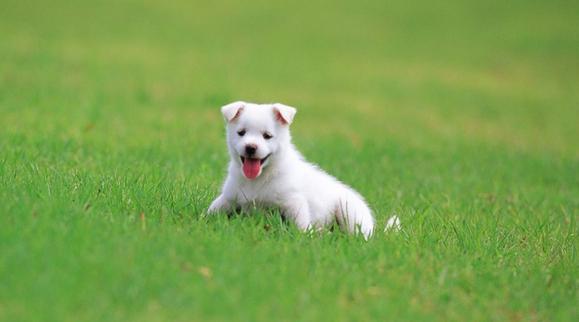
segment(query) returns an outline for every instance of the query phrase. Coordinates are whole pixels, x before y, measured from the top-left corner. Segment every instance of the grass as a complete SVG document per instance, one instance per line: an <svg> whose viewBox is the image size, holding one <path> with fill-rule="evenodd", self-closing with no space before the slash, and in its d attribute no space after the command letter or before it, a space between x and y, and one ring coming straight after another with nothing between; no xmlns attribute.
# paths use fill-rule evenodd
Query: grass
<svg viewBox="0 0 579 322"><path fill-rule="evenodd" d="M257 321L424 320L571 321L578 319L577 213L579 208L579 28L579 7L573 1L446 1L440 4L420 1L296 1L290 2L126 1L2 1L0 16L0 321L179 321L240 320ZM220 106L238 99L261 102L279 101L299 108L293 131L296 144L308 158L365 194L381 225L393 213L400 215L404 229L398 234L378 235L369 242L338 232L304 236L273 213L256 213L227 218L203 219L202 214L218 192L227 160Z"/></svg>

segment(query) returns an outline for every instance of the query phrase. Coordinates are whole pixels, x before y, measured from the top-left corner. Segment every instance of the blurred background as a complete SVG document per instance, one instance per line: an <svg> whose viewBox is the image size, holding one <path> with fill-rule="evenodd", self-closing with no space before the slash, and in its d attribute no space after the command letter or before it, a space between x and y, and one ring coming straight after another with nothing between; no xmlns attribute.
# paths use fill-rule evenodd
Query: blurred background
<svg viewBox="0 0 579 322"><path fill-rule="evenodd" d="M140 127L152 131L172 123L170 131L206 131L221 120L216 108L237 99L260 102L280 101L301 109L297 125L305 138L317 132L345 136L353 142L366 138L386 138L412 144L432 146L434 140L480 142L503 145L519 149L576 154L579 51L578 7L576 1L445 1L438 3L422 1L294 1L290 3L265 1L64 1L21 1L3 0L0 12L0 83L3 132L17 133L32 129L77 135L87 127L108 135L96 139L138 140L130 135ZM343 121L363 123L363 129L342 125Z"/></svg>

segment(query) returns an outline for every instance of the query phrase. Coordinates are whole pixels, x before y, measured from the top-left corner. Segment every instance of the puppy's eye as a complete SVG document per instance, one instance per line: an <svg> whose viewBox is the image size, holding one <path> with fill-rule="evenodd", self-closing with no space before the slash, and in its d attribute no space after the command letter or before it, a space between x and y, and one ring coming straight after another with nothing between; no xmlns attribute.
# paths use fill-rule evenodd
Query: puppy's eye
<svg viewBox="0 0 579 322"><path fill-rule="evenodd" d="M246 129L245 131L244 129L239 131L236 133L240 136L244 136L246 133Z"/></svg>
<svg viewBox="0 0 579 322"><path fill-rule="evenodd" d="M263 132L263 137L265 140L269 140L273 138L273 137L270 133L266 132L264 134Z"/></svg>

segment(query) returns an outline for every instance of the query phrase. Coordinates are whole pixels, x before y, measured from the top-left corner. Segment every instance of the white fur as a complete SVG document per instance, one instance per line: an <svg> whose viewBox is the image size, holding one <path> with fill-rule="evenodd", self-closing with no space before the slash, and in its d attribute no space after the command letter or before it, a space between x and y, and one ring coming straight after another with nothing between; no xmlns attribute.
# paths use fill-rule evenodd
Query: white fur
<svg viewBox="0 0 579 322"><path fill-rule="evenodd" d="M227 144L231 158L226 179L220 196L215 199L209 208L208 213L226 212L238 207L247 208L256 206L263 207L279 207L285 217L293 221L301 230L318 229L337 221L341 227L352 233L361 232L366 239L372 235L374 228L374 219L370 209L361 195L314 165L306 162L291 142L289 127L295 117L296 109L282 104L267 104L261 105L242 102L234 102L223 107L222 112L227 122ZM252 180L246 178L243 174L241 156L245 155L245 147L249 144L257 146L256 157L262 159L268 157L263 164L259 176ZM264 131L274 136L268 140L263 137ZM242 137L237 133L242 130L246 130Z"/></svg>
<svg viewBox="0 0 579 322"><path fill-rule="evenodd" d="M390 217L387 222L384 231L387 232L392 231L396 232L401 230L401 226L399 217L395 215L391 217Z"/></svg>

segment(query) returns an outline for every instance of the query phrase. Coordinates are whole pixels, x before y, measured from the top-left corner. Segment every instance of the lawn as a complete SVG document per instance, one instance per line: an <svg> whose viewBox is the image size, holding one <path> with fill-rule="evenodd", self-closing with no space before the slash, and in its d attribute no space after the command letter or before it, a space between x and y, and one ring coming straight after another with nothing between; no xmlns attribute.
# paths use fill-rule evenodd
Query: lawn
<svg viewBox="0 0 579 322"><path fill-rule="evenodd" d="M0 7L0 321L506 321L579 321L577 237L579 200L579 6L576 1L318 1L135 1L127 0L37 1L2 0ZM274 213L255 212L231 217L204 218L204 212L219 190L228 160L220 106L239 99L258 102L278 101L299 108L293 127L294 141L307 158L357 189L367 198L381 226L392 213L402 218L402 232L377 235L368 241L335 231L306 236Z"/></svg>

